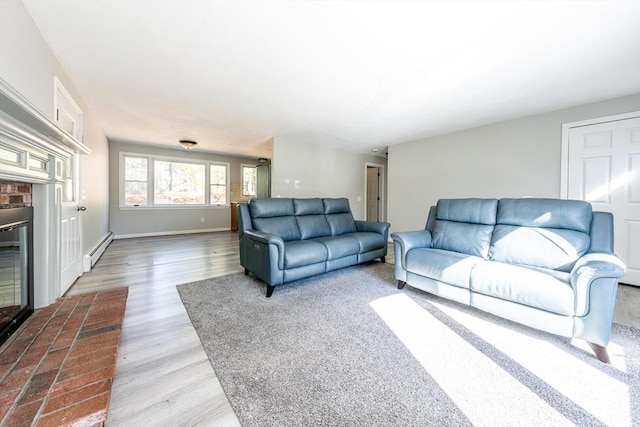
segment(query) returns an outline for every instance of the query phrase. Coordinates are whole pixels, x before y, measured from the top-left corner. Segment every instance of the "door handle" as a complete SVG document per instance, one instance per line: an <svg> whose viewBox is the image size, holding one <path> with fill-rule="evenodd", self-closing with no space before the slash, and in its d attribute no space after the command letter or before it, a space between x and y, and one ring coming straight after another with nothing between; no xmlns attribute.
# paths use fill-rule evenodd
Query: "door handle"
<svg viewBox="0 0 640 427"><path fill-rule="evenodd" d="M77 209L77 211L86 211L87 208L84 206L78 206Z"/></svg>

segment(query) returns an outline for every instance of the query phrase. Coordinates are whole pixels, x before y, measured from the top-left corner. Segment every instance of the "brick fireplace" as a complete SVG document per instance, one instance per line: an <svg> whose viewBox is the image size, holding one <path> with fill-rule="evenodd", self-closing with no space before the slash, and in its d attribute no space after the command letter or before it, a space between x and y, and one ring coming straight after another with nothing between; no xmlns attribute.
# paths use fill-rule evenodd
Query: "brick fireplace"
<svg viewBox="0 0 640 427"><path fill-rule="evenodd" d="M0 181L0 209L31 206L32 200L31 192L32 190L32 184L27 183Z"/></svg>
<svg viewBox="0 0 640 427"><path fill-rule="evenodd" d="M64 292L61 285L62 264L64 260L61 238L62 222L61 215L63 203L61 194L66 182L65 165L78 154L88 154L89 150L83 144L61 129L48 117L13 88L0 78L0 211L20 207L33 207L33 244L34 308L38 309L54 303Z"/></svg>

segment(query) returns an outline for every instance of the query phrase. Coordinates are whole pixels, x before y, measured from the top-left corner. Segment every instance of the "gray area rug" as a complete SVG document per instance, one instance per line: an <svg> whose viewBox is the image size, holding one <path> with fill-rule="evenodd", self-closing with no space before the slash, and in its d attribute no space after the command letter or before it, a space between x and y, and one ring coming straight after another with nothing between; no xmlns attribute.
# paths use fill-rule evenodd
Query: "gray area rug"
<svg viewBox="0 0 640 427"><path fill-rule="evenodd" d="M406 286L402 292L396 289L392 265L373 262L278 286L271 299L265 297L265 284L241 273L178 286L178 291L214 369L242 426L306 426L545 425L640 425L640 331L615 324L610 349L613 365L604 365L592 356L586 344L536 331L459 304L453 303Z"/></svg>

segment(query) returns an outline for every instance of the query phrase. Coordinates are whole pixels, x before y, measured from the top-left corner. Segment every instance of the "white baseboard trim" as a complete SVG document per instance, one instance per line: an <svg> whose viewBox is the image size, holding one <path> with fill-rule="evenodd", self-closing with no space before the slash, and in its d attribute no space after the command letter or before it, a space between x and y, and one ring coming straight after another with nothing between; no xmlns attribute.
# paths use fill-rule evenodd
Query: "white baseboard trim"
<svg viewBox="0 0 640 427"><path fill-rule="evenodd" d="M225 227L221 228L206 229L190 230L183 230L163 232L136 233L134 234L124 234L114 235L114 239L123 239L145 237L168 236L175 235L204 233L226 231L230 231L230 227Z"/></svg>
<svg viewBox="0 0 640 427"><path fill-rule="evenodd" d="M107 236L87 254L83 258L83 272L89 272L104 252L108 246L114 239L114 235L111 231Z"/></svg>

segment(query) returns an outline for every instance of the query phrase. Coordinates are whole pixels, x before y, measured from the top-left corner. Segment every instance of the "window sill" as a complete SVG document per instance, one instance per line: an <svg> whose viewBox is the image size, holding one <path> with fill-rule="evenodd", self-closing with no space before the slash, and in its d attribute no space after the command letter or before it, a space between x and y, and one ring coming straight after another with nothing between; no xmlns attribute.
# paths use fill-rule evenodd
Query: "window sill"
<svg viewBox="0 0 640 427"><path fill-rule="evenodd" d="M119 210L174 210L179 209L177 210L209 209L227 209L231 207L228 203L224 205L166 205L144 206L133 206L129 205L123 206L119 206Z"/></svg>

